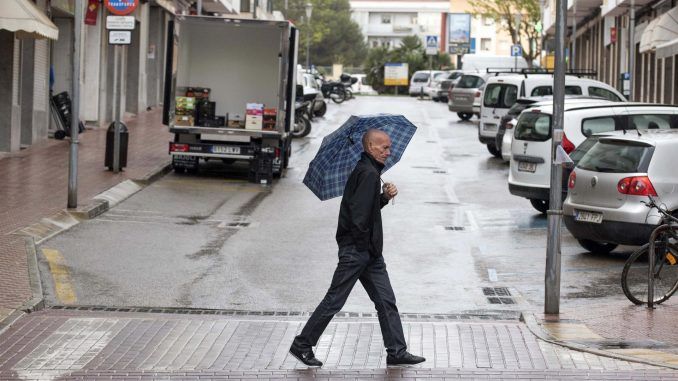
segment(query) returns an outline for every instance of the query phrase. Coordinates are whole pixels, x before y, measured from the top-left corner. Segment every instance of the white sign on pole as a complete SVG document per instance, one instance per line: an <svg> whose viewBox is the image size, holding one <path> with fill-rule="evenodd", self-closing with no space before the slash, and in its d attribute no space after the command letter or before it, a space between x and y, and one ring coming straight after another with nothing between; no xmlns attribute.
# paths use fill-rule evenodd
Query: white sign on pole
<svg viewBox="0 0 678 381"><path fill-rule="evenodd" d="M434 35L427 35L426 38L426 54L429 55L435 55L437 54L439 50L438 41L438 36Z"/></svg>
<svg viewBox="0 0 678 381"><path fill-rule="evenodd" d="M131 31L109 31L109 44L116 45L127 45L131 44Z"/></svg>
<svg viewBox="0 0 678 381"><path fill-rule="evenodd" d="M135 16L116 16L108 15L106 18L106 30L133 30L135 26Z"/></svg>
<svg viewBox="0 0 678 381"><path fill-rule="evenodd" d="M384 67L384 85L389 86L399 86L397 85L405 86L409 84L408 77L408 63L386 63Z"/></svg>

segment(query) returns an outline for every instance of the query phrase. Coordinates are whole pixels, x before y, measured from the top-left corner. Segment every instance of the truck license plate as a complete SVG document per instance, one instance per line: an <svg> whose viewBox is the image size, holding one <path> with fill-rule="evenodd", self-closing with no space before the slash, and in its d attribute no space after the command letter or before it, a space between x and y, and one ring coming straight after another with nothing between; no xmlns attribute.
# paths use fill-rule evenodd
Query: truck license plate
<svg viewBox="0 0 678 381"><path fill-rule="evenodd" d="M575 220L581 222L587 222L599 224L603 221L603 213L594 212L579 210L575 210Z"/></svg>
<svg viewBox="0 0 678 381"><path fill-rule="evenodd" d="M524 172L529 172L534 173L536 170L536 163L526 162L524 162L520 161L522 162L518 162L518 170Z"/></svg>
<svg viewBox="0 0 678 381"><path fill-rule="evenodd" d="M488 123L484 123L483 125L483 129L484 131L488 131L492 132L493 131L497 131L497 125L495 124Z"/></svg>
<svg viewBox="0 0 678 381"><path fill-rule="evenodd" d="M220 146L213 146L212 148L212 152L218 154L232 154L239 155L240 153L240 147Z"/></svg>

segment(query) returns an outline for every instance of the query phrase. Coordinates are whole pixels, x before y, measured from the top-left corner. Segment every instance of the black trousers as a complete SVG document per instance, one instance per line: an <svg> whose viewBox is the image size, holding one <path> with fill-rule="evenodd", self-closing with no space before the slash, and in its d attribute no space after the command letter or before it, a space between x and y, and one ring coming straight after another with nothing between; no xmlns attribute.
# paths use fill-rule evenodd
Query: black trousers
<svg viewBox="0 0 678 381"><path fill-rule="evenodd" d="M394 295L382 256L375 257L366 252L358 252L353 245L339 248L339 261L328 291L305 325L300 335L296 336L293 345L305 350L316 345L320 337L335 314L339 312L344 305L356 281L360 281L374 304L377 312L383 339L388 354L395 356L400 356L407 350L401 322Z"/></svg>

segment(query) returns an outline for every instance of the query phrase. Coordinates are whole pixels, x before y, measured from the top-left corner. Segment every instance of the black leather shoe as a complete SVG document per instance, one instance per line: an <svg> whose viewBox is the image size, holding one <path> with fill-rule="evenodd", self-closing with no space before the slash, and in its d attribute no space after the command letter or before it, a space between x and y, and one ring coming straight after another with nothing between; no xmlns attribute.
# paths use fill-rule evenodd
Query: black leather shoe
<svg viewBox="0 0 678 381"><path fill-rule="evenodd" d="M306 365L310 367L320 367L324 364L317 359L311 349L306 350L302 350L297 347L293 344L290 348L289 352L297 359Z"/></svg>
<svg viewBox="0 0 678 381"><path fill-rule="evenodd" d="M393 356L389 355L387 357L387 366L396 366L413 365L421 363L427 360L423 357L414 355L406 351L404 354L398 357Z"/></svg>

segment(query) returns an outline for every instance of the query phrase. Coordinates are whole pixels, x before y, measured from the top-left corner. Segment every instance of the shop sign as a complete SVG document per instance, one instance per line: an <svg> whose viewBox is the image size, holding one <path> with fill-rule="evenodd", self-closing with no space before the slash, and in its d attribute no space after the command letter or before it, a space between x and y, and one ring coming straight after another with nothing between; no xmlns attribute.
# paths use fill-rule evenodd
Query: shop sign
<svg viewBox="0 0 678 381"><path fill-rule="evenodd" d="M116 15L123 16L127 15L133 12L138 6L139 0L104 0L107 9L112 13Z"/></svg>
<svg viewBox="0 0 678 381"><path fill-rule="evenodd" d="M400 85L405 86L409 84L408 75L408 70L409 68L408 63L386 63L384 67L384 85L389 86L396 86Z"/></svg>
<svg viewBox="0 0 678 381"><path fill-rule="evenodd" d="M116 16L108 15L106 18L106 29L111 30L133 30L135 26L135 20L134 16Z"/></svg>

